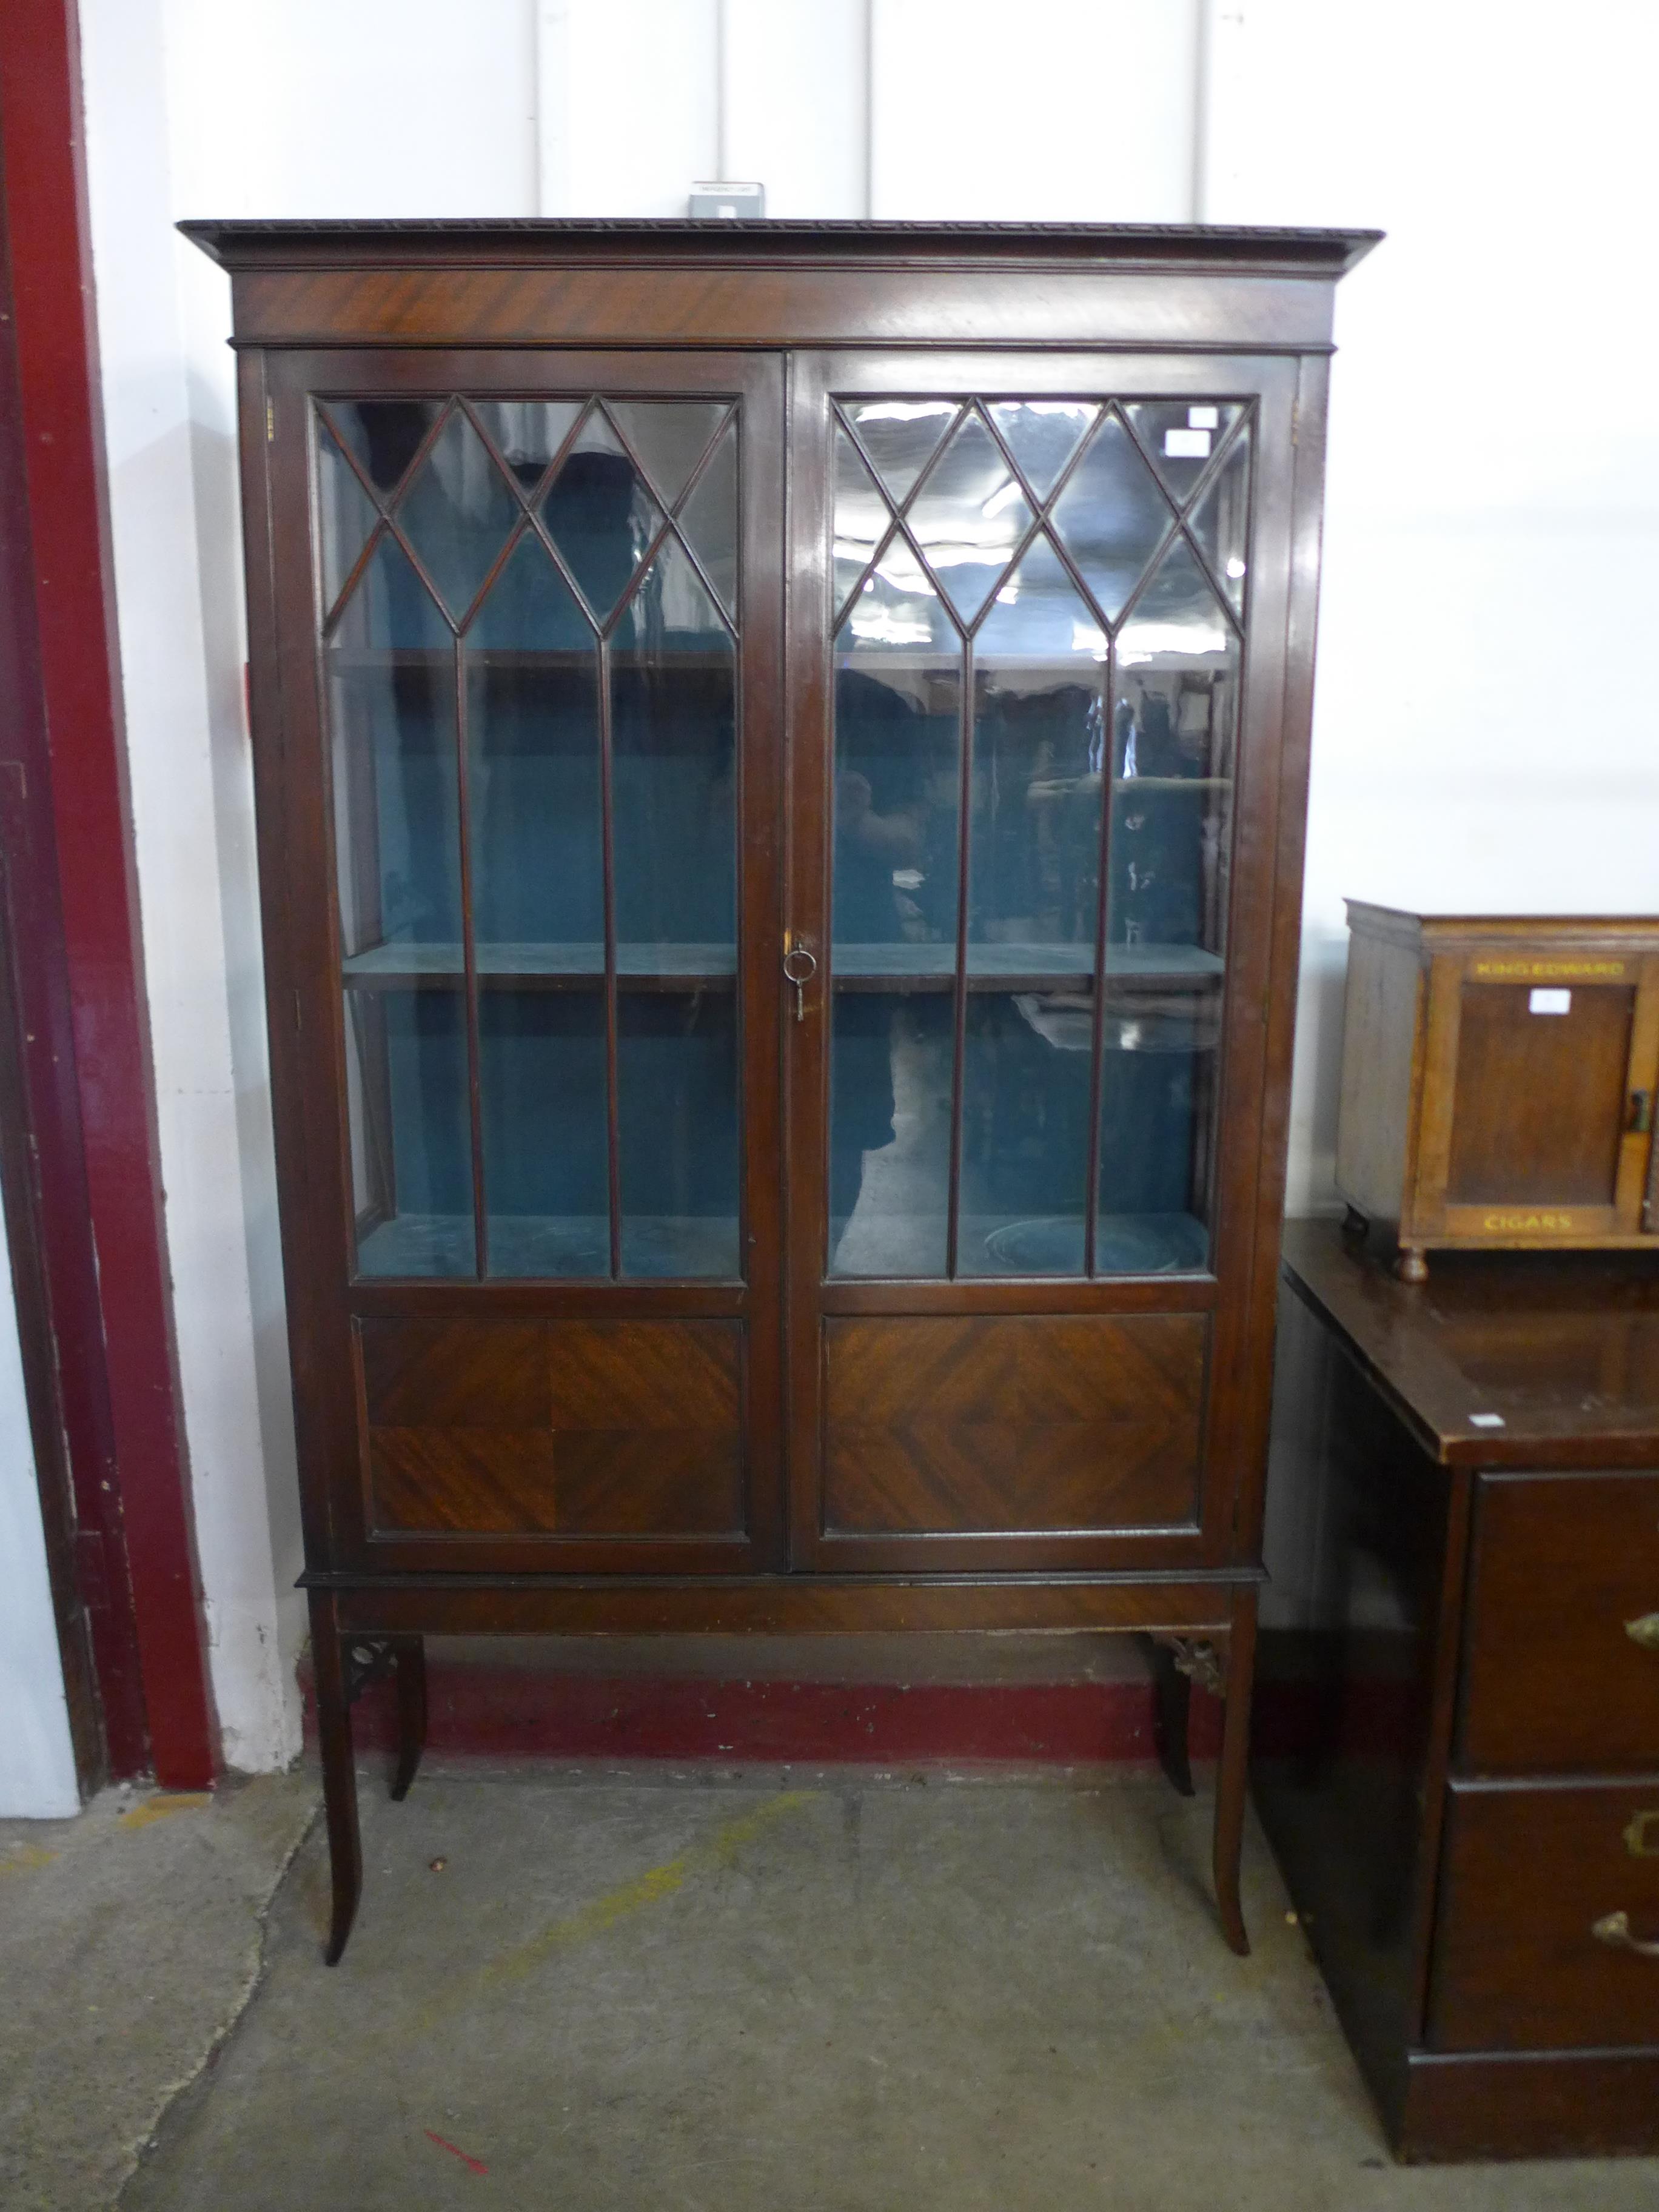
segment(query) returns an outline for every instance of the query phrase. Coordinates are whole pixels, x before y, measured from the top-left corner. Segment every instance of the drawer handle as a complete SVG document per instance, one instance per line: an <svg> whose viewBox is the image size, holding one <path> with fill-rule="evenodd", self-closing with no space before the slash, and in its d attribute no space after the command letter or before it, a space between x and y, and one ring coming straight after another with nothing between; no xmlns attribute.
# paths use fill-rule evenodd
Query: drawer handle
<svg viewBox="0 0 1659 2212"><path fill-rule="evenodd" d="M1645 1650L1659 1652L1659 1612L1654 1612L1625 1623L1626 1635L1639 1646Z"/></svg>
<svg viewBox="0 0 1659 2212"><path fill-rule="evenodd" d="M1659 1808L1637 1813L1620 1833L1630 1854L1637 1857L1659 1858Z"/></svg>
<svg viewBox="0 0 1659 2212"><path fill-rule="evenodd" d="M1659 1960L1659 1941L1640 1940L1631 1934L1628 1913L1620 1911L1604 1916L1593 1923L1590 1932L1595 1939L1613 1948L1625 1949L1644 1958Z"/></svg>

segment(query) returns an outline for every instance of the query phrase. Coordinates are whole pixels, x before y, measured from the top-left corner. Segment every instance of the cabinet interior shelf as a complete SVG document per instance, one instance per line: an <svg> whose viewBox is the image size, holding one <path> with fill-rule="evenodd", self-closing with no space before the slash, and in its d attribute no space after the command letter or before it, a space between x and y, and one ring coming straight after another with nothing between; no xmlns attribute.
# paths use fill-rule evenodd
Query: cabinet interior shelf
<svg viewBox="0 0 1659 2212"><path fill-rule="evenodd" d="M969 989L1049 991L1068 986L1086 988L1094 975L1094 950L1087 945L971 944L967 950ZM839 989L872 992L943 991L953 987L956 948L951 944L854 944L834 954L831 980ZM476 948L480 983L503 988L561 989L598 987L605 974L603 945L586 944L482 944ZM627 943L617 946L618 986L631 990L688 991L734 988L736 963L733 948L708 944L650 945ZM459 943L385 943L350 956L343 964L343 981L349 988L459 988L465 978L464 952ZM1115 983L1194 988L1223 975L1222 958L1199 948L1178 945L1111 945L1107 949L1106 975Z"/></svg>

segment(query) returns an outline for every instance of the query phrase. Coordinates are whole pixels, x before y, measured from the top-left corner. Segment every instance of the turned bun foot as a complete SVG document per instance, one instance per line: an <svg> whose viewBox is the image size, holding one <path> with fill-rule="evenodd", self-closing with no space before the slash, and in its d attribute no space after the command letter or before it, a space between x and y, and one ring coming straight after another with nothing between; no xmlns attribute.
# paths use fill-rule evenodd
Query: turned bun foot
<svg viewBox="0 0 1659 2212"><path fill-rule="evenodd" d="M1425 1251L1420 1248L1408 1247L1401 1249L1397 1263L1396 1272L1401 1280L1413 1284L1421 1284L1428 1279L1428 1265Z"/></svg>

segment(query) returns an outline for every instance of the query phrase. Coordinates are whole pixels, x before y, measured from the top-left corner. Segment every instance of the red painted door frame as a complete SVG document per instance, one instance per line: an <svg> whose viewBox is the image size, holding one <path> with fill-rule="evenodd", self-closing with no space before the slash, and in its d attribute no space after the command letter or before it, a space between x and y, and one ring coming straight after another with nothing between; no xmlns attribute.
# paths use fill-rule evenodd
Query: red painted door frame
<svg viewBox="0 0 1659 2212"><path fill-rule="evenodd" d="M21 513L14 496L4 518L14 630L26 636L32 666L0 733L0 757L22 795L0 818L14 921L27 1107L38 1152L38 1217L78 1530L76 1553L101 1695L110 1772L152 1771L172 1788L206 1787L217 1765L165 1249L149 1030L118 670L82 134L80 58L75 0L0 0L0 163L12 314L9 434L21 459Z"/></svg>

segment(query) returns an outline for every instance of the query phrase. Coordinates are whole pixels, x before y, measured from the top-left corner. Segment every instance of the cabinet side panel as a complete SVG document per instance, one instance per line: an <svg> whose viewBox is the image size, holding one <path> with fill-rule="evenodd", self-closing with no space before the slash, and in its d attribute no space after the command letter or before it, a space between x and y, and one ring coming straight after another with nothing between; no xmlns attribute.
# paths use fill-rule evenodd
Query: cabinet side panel
<svg viewBox="0 0 1659 2212"><path fill-rule="evenodd" d="M1443 1654L1449 1486L1299 1295L1282 1292L1265 1550L1269 1581L1262 1597L1253 1725L1252 1784L1255 1802L1356 2053L1386 2113L1397 2114L1416 2018L1426 1813L1432 1802Z"/></svg>
<svg viewBox="0 0 1659 2212"><path fill-rule="evenodd" d="M1390 1222L1400 1219L1413 1104L1422 975L1415 953L1401 945L1357 933L1351 939L1345 1002L1345 1027L1335 1177L1341 1196L1366 1214Z"/></svg>
<svg viewBox="0 0 1659 2212"><path fill-rule="evenodd" d="M830 1532L915 1534L1108 1529L1189 1523L1195 1510L1208 1320L1188 1316L833 1319L825 1324L824 1520Z"/></svg>

